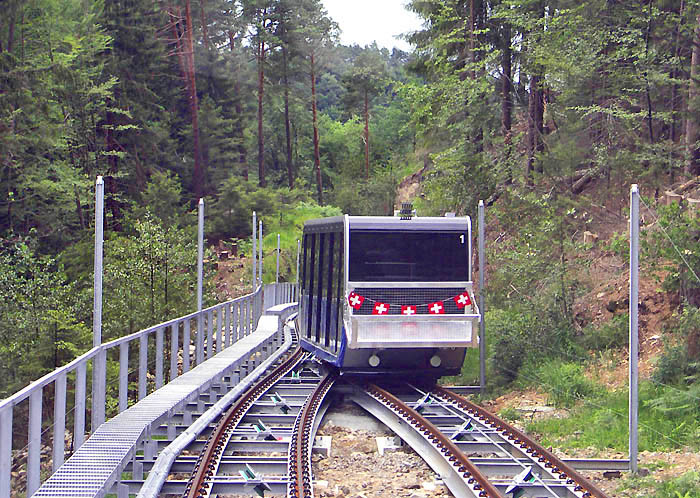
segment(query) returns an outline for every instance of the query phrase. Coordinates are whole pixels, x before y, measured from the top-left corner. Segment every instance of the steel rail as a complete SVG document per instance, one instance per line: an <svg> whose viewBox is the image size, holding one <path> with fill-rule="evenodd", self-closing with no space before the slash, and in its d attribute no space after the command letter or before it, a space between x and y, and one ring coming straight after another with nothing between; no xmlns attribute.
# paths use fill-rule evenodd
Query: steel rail
<svg viewBox="0 0 700 498"><path fill-rule="evenodd" d="M311 451L313 447L313 431L316 416L326 395L335 382L336 376L335 372L328 372L316 388L309 396L302 407L295 421L293 433L289 447L288 470L289 477L287 494L289 498L313 498L313 490L311 460Z"/></svg>
<svg viewBox="0 0 700 498"><path fill-rule="evenodd" d="M502 433L505 439L538 461L541 466L547 468L550 473L558 475L559 479L574 487L574 491L579 492L583 498L608 498L606 494L590 481L548 450L519 430L503 421L485 409L460 396L440 386L436 385L431 392L439 399L453 403L470 415L487 425Z"/></svg>
<svg viewBox="0 0 700 498"><path fill-rule="evenodd" d="M226 444L224 440L229 437L234 429L254 402L258 399L275 383L299 363L305 359L305 355L299 346L292 354L261 381L250 389L238 399L224 415L210 436L203 451L200 455L199 461L195 464L194 473L187 485L183 496L190 498L201 498L208 495L211 484L205 481L215 475L216 465L215 460L219 459L223 454Z"/></svg>
<svg viewBox="0 0 700 498"><path fill-rule="evenodd" d="M366 393L389 408L412 426L414 430L422 434L437 450L449 464L453 472L459 475L475 497L499 498L503 496L497 489L466 456L449 437L444 434L432 423L425 418L417 411L409 406L403 401L388 391L370 383L365 389Z"/></svg>

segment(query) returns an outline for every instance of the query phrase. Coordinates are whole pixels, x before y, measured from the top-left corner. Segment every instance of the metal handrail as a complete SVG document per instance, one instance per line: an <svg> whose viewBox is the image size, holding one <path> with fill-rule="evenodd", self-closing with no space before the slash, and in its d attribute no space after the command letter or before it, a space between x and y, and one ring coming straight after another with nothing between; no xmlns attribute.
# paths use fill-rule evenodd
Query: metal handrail
<svg viewBox="0 0 700 498"><path fill-rule="evenodd" d="M95 347L63 366L47 374L0 402L0 496L9 496L13 486L11 477L12 463L14 407L29 398L29 423L27 427L27 496L31 496L41 485L41 447L43 418L42 401L43 389L54 383L53 450L51 454L54 472L65 461L65 434L67 413L68 375L74 372L75 408L73 427L73 452L82 445L84 438L88 395L87 390L87 363L91 361L93 370L102 369L106 372L107 352L119 347L119 393L118 414L128 407L129 345L138 340L137 399L141 399L148 394L148 373L154 373L156 390L176 378L180 369L178 358L182 351L182 373L189 370L192 341L191 332L195 334L193 364L198 364L251 333L266 305L277 304L278 299L294 300L296 286L287 283L266 285L273 299L263 301L263 287L259 286L254 293L211 306L205 309L172 319ZM90 407L92 413L91 432L105 421L106 375L101 375L99 384L94 387ZM170 370L166 376L164 361L165 334L170 329ZM156 336L155 365L149 366L149 341L151 334ZM195 319L195 330L190 326Z"/></svg>

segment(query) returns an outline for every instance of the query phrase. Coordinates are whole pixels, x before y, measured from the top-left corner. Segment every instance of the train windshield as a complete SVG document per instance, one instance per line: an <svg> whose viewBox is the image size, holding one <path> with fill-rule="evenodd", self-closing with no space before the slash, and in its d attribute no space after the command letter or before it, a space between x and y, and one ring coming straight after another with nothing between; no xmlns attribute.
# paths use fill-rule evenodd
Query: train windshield
<svg viewBox="0 0 700 498"><path fill-rule="evenodd" d="M350 230L349 250L349 281L361 282L453 282L469 280L469 240L466 232L392 231Z"/></svg>

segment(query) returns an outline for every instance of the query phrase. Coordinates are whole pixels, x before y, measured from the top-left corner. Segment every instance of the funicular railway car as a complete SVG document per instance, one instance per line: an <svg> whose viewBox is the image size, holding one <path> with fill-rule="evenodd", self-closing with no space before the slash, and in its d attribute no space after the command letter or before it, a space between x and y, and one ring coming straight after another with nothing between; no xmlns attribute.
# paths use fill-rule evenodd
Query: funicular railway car
<svg viewBox="0 0 700 498"><path fill-rule="evenodd" d="M437 377L459 373L468 347L477 347L478 323L481 317L474 298L471 274L471 222L469 217L363 217L349 215L306 221L303 232L299 328L302 348L315 352L318 357L340 368L341 374L392 374L406 376Z"/></svg>

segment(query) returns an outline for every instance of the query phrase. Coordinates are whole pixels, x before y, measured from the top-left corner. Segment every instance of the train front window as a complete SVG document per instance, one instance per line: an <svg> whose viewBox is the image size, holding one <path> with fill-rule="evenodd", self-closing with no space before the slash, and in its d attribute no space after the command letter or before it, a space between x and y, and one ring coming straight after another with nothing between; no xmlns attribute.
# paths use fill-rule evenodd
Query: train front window
<svg viewBox="0 0 700 498"><path fill-rule="evenodd" d="M446 282L469 281L469 266L468 253L469 241L467 232L391 231L351 230L349 248L349 280L359 282Z"/></svg>

